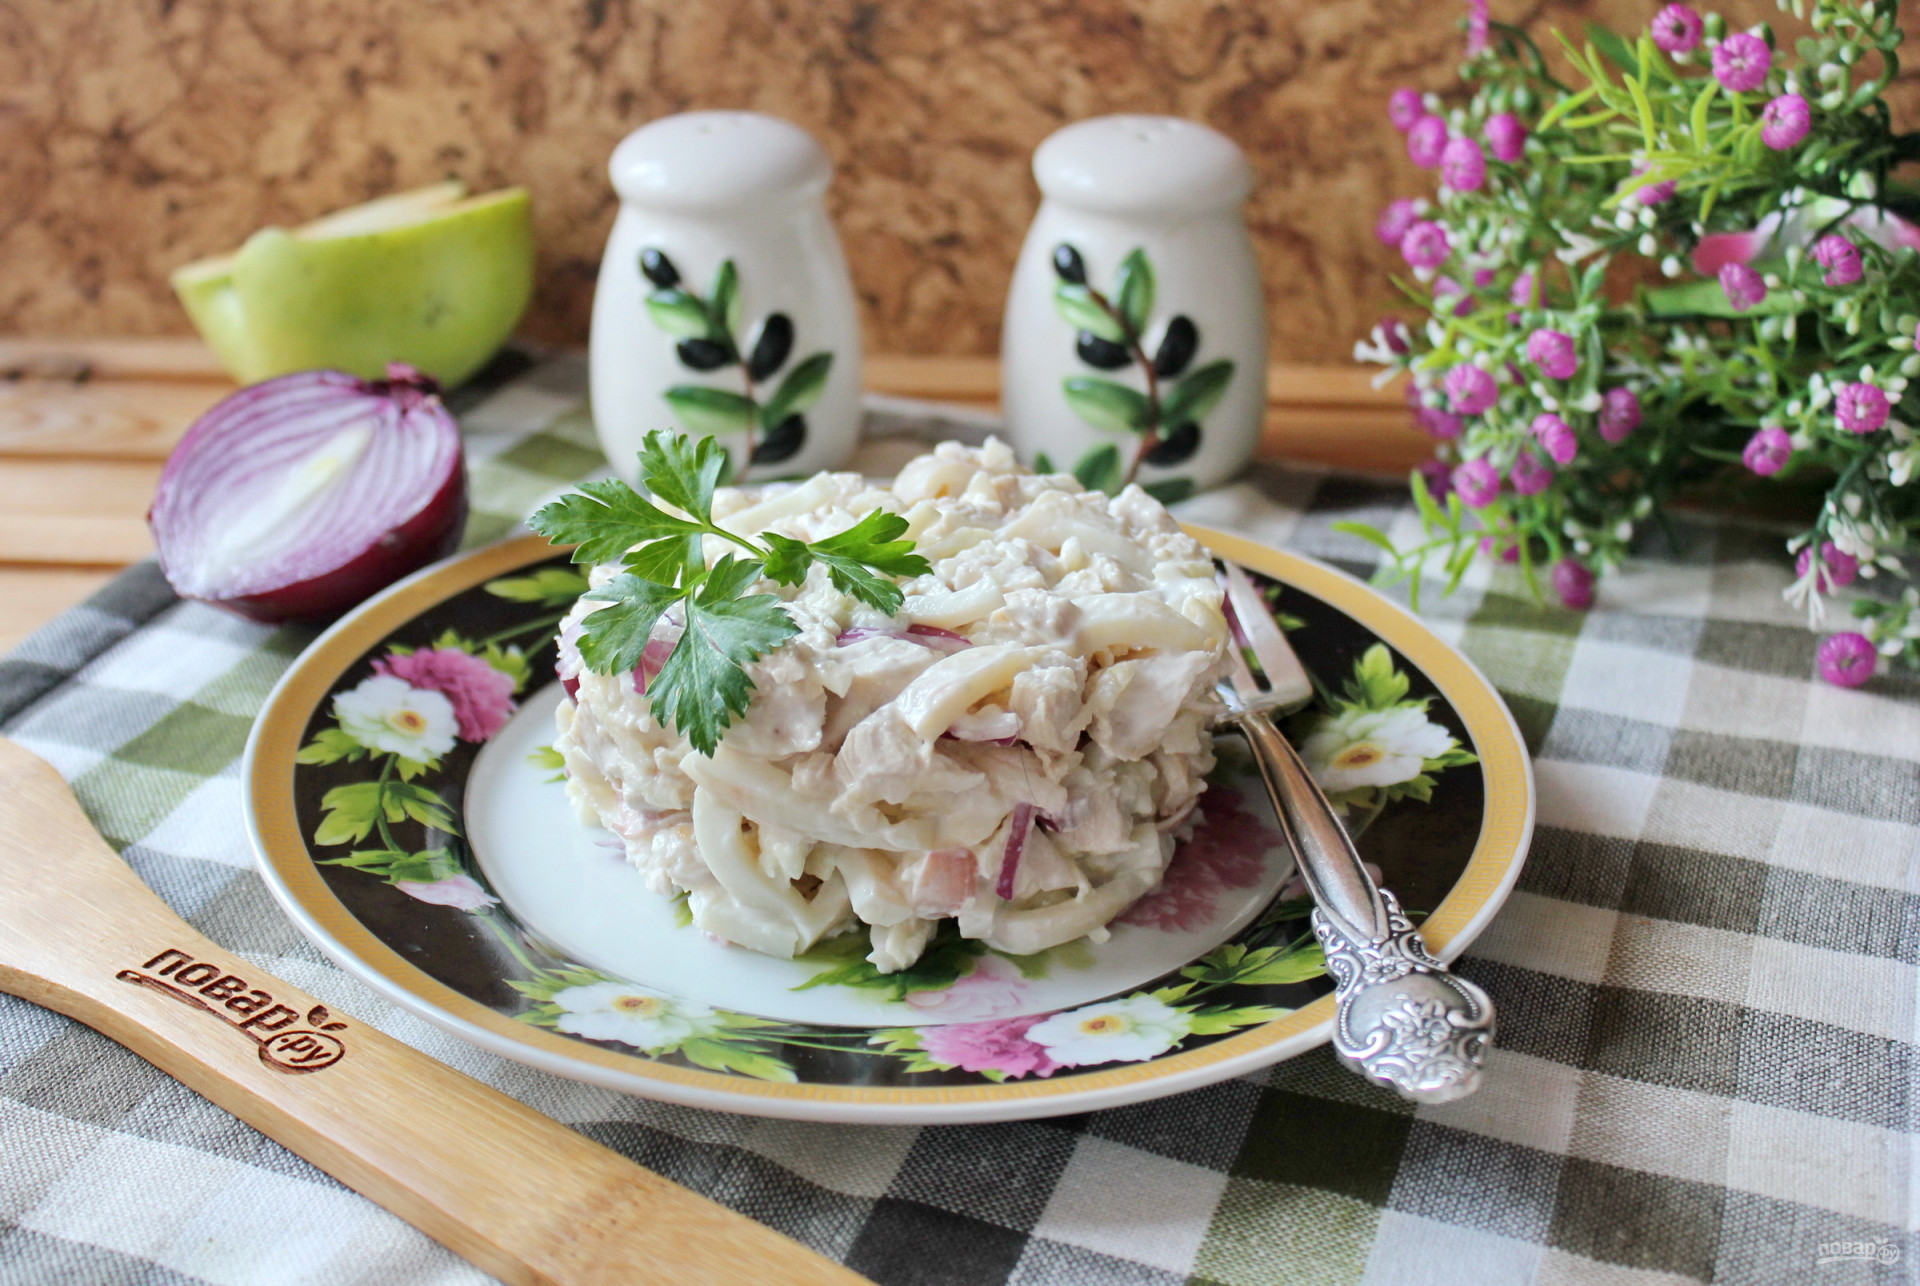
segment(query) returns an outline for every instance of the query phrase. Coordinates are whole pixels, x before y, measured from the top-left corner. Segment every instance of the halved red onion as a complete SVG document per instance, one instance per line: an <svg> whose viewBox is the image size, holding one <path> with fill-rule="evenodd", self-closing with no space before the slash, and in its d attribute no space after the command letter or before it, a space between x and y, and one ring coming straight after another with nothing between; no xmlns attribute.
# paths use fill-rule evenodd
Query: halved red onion
<svg viewBox="0 0 1920 1286"><path fill-rule="evenodd" d="M995 891L1002 900L1012 900L1017 869L1036 810L1031 803L1022 802L1015 805L1011 817L1011 824Z"/></svg>
<svg viewBox="0 0 1920 1286"><path fill-rule="evenodd" d="M638 694L644 695L650 682L664 668L676 645L678 637L677 633L674 638L651 637L643 648L639 662L632 672L633 687Z"/></svg>
<svg viewBox="0 0 1920 1286"><path fill-rule="evenodd" d="M435 381L408 366L393 364L386 379L369 381L336 371L306 371L253 385L226 398L197 420L174 450L163 469L148 516L165 576L180 595L213 603L259 621L322 620L337 615L401 577L454 551L466 522L467 491L459 426L441 403Z"/></svg>

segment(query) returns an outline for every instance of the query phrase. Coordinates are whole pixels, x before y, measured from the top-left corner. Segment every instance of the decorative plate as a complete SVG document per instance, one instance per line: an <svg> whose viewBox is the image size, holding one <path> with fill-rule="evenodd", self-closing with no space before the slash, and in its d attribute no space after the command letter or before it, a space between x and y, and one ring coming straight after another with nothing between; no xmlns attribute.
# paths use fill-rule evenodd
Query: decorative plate
<svg viewBox="0 0 1920 1286"><path fill-rule="evenodd" d="M402 1006L491 1051L563 1075L683 1105L834 1122L938 1123L1009 1119L1093 1110L1191 1089L1292 1056L1327 1039L1333 1004L1290 855L1238 740L1223 735L1201 822L1176 853L1165 880L1113 924L1109 938L1018 958L945 933L909 971L882 976L866 963L864 933L828 940L795 961L777 960L711 939L691 927L678 901L650 892L611 838L575 814L552 751L554 628L583 582L539 537L524 537L450 559L400 582L329 629L293 664L258 717L245 764L251 830L264 877L293 921L333 959ZM1321 693L1286 729L1359 838L1443 960L1457 955L1486 924L1516 879L1533 826L1530 762L1509 712L1482 674L1404 610L1336 569L1233 536L1192 528L1215 553L1253 570Z"/></svg>

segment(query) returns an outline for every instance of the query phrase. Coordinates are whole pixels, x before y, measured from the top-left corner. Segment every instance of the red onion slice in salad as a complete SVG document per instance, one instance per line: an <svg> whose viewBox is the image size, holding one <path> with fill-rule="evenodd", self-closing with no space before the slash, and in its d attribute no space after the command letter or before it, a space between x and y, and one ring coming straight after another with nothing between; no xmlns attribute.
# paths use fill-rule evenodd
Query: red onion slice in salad
<svg viewBox="0 0 1920 1286"><path fill-rule="evenodd" d="M972 642L956 632L933 626L911 625L904 630L869 627L851 627L836 637L836 646L842 647L873 638L901 639L950 654L973 646Z"/></svg>
<svg viewBox="0 0 1920 1286"><path fill-rule="evenodd" d="M1002 900L1012 901L1017 870L1036 810L1034 804L1023 802L1015 805L1012 812L1009 833L995 891Z"/></svg>
<svg viewBox="0 0 1920 1286"><path fill-rule="evenodd" d="M468 508L459 426L440 401L437 384L411 367L393 364L386 379L367 381L335 370L302 372L253 385L226 398L201 417L179 442L162 470L149 518L163 571L177 592L264 622L328 619L458 546Z"/></svg>

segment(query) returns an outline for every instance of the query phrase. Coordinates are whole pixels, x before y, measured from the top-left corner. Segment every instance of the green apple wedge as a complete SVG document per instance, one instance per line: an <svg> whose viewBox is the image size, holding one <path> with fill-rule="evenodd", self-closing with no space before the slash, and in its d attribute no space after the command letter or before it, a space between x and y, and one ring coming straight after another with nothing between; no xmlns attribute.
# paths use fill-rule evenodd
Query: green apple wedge
<svg viewBox="0 0 1920 1286"><path fill-rule="evenodd" d="M269 227L256 232L237 252L189 264L172 274L172 285L200 333L235 379L248 384L296 371L328 367L375 379L395 360L415 366L451 388L476 371L511 334L531 296L534 250L528 192L517 187L468 198L459 182L446 182L382 198L291 229Z"/></svg>

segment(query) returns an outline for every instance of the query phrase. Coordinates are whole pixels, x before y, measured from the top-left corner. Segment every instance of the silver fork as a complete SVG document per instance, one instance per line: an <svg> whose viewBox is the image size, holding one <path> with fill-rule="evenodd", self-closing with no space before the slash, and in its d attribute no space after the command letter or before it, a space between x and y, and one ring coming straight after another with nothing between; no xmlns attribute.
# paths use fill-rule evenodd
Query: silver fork
<svg viewBox="0 0 1920 1286"><path fill-rule="evenodd" d="M1392 893L1379 887L1367 872L1339 818L1291 745L1276 730L1270 714L1298 708L1312 697L1311 681L1244 569L1228 561L1222 577L1229 606L1269 683L1262 689L1237 646L1232 649L1233 672L1218 688L1233 722L1246 736L1315 906L1310 920L1336 984L1335 1052L1349 1068L1415 1102L1441 1103L1462 1097L1476 1089L1494 1028L1493 1004L1481 988L1452 974L1430 952Z"/></svg>

